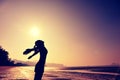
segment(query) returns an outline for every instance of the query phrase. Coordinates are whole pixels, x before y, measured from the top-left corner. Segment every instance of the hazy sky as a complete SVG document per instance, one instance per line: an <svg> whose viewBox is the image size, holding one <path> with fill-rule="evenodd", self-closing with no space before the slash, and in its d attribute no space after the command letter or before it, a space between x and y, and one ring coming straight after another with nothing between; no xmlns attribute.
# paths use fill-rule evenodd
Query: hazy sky
<svg viewBox="0 0 120 80"><path fill-rule="evenodd" d="M41 1L33 0L0 0L0 45L9 52L10 57L13 59L24 60L26 61L29 55L26 56L22 54L25 49L28 48L32 48L34 44L34 43L37 39L41 39L45 41L45 44L49 52L47 58L47 62L50 63L59 63L70 66L96 65L105 65L114 63L118 63L120 64L120 14L120 1L118 0L53 0L39 0ZM38 60L39 56L37 55L30 60L29 61Z"/></svg>

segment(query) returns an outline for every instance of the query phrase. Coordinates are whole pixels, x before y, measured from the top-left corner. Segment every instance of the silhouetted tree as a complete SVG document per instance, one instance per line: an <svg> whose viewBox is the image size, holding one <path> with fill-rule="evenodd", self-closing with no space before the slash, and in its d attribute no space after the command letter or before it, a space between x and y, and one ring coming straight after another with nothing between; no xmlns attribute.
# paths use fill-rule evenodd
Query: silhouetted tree
<svg viewBox="0 0 120 80"><path fill-rule="evenodd" d="M0 66L29 66L27 64L19 63L14 63L16 62L10 59L12 58L9 58L9 54L8 51L7 51L0 46Z"/></svg>
<svg viewBox="0 0 120 80"><path fill-rule="evenodd" d="M0 46L0 66L7 66L14 65L14 61L13 61L8 57L9 53L4 49Z"/></svg>

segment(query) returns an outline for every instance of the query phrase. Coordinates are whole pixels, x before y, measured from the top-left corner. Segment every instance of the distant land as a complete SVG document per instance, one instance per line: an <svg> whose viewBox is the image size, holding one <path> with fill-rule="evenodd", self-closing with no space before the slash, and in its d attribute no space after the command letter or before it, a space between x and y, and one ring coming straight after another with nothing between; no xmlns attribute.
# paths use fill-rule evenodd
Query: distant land
<svg viewBox="0 0 120 80"><path fill-rule="evenodd" d="M18 60L14 60L16 64L17 63L25 64L25 66L35 66L37 62L33 61L24 61ZM51 67L66 67L62 64L52 63L46 63L46 65L44 66Z"/></svg>
<svg viewBox="0 0 120 80"><path fill-rule="evenodd" d="M120 73L120 66L118 65L106 65L104 66L83 66L69 67L64 67L60 69L65 70L85 70L97 72L105 72L116 73Z"/></svg>

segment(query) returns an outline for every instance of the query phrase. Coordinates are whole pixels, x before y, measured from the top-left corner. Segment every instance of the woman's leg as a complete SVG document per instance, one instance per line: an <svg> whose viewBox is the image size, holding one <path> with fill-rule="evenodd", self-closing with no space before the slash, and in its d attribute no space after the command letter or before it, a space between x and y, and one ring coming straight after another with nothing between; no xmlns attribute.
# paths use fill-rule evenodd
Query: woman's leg
<svg viewBox="0 0 120 80"><path fill-rule="evenodd" d="M34 80L42 80L42 77L43 73L37 73L36 71L34 78Z"/></svg>

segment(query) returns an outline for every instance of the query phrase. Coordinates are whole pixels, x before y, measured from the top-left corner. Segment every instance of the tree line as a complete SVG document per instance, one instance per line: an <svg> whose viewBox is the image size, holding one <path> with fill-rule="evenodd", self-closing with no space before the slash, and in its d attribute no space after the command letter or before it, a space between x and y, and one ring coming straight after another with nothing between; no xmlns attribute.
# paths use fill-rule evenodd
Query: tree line
<svg viewBox="0 0 120 80"><path fill-rule="evenodd" d="M0 66L28 66L26 64L20 63L15 63L15 61L13 59L12 61L10 57L9 59L9 52L4 49L0 46Z"/></svg>

